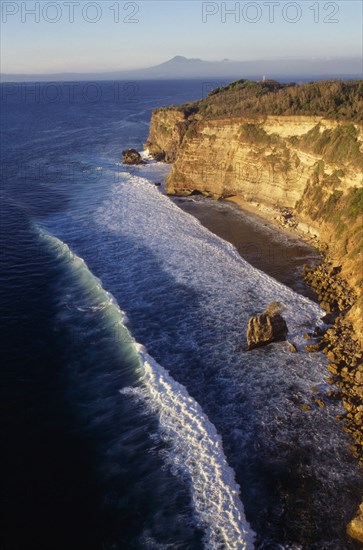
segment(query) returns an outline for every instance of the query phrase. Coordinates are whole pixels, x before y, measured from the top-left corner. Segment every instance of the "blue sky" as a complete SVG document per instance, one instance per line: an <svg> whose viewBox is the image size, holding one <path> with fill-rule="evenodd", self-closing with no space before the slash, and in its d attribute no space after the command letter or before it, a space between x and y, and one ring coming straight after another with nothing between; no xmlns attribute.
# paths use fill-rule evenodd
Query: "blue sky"
<svg viewBox="0 0 363 550"><path fill-rule="evenodd" d="M288 57L305 58L330 58L362 55L362 0L330 2L323 0L302 0L295 2L271 0L230 2L204 2L197 0L148 0L133 2L113 0L100 0L96 2L84 0L29 1L25 2L1 0L1 72L24 73L72 71L102 71L146 67L160 63L176 55L213 60L228 58L232 60L273 59ZM238 8L235 14L224 11Z"/></svg>

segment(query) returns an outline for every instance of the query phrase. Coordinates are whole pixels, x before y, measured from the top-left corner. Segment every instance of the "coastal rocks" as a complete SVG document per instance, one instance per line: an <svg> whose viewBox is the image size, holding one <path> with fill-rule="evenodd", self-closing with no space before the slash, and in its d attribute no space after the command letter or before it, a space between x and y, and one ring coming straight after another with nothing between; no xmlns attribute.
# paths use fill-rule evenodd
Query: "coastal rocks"
<svg viewBox="0 0 363 550"><path fill-rule="evenodd" d="M320 346L317 342L316 344L310 344L305 347L305 350L310 353L314 353L320 351Z"/></svg>
<svg viewBox="0 0 363 550"><path fill-rule="evenodd" d="M310 353L315 353L321 351L323 351L326 346L325 342L319 341L321 342L319 342L312 344L308 344L305 348L306 351Z"/></svg>
<svg viewBox="0 0 363 550"><path fill-rule="evenodd" d="M348 524L347 531L348 535L357 540L358 540L363 543L363 502L360 506L357 516Z"/></svg>
<svg viewBox="0 0 363 550"><path fill-rule="evenodd" d="M324 323L332 325L322 335L320 331L314 332L312 336L320 338L320 342L326 346L323 350L329 360L328 371L333 375L326 380L330 383L334 383L339 392L331 392L332 395L338 397L346 411L343 415L336 417L344 423L344 431L348 433L352 439L352 443L349 448L363 467L363 356L359 341L355 336L352 324L349 319L349 315L353 308L356 300L355 294L340 276L341 268L326 261L313 270L306 270L305 278L317 293L322 306L328 313L323 319ZM347 525L347 534L358 541L363 542L363 503L361 503L357 516ZM321 407L324 401L315 404Z"/></svg>
<svg viewBox="0 0 363 550"><path fill-rule="evenodd" d="M289 351L292 353L297 353L298 351L297 346L292 342L290 342L289 345Z"/></svg>
<svg viewBox="0 0 363 550"><path fill-rule="evenodd" d="M300 410L305 411L310 411L312 410L312 406L308 404L304 404L300 405Z"/></svg>
<svg viewBox="0 0 363 550"><path fill-rule="evenodd" d="M129 148L123 151L122 150L123 160L123 164L130 165L138 165L145 164L141 156L135 149Z"/></svg>
<svg viewBox="0 0 363 550"><path fill-rule="evenodd" d="M359 460L363 467L363 387L362 383L363 375L363 356L357 341L352 338L352 328L344 317L339 317L334 326L328 329L323 338L326 343L326 347L324 351L330 361L328 369L336 378L335 384L341 388L342 403L347 412L344 417L344 430L352 435L354 443L351 447L352 452Z"/></svg>
<svg viewBox="0 0 363 550"><path fill-rule="evenodd" d="M340 388L340 392L342 403L347 412L344 416L344 430L352 435L353 443L350 448L363 467L363 357L358 340L354 336L353 328L346 315L354 303L356 298L354 293L340 276L340 266L334 266L328 261L311 270L306 270L305 279L316 292L323 308L331 313L323 318L324 322L331 325L322 335L320 330L311 335L320 338L318 345L326 355L329 360L328 370L334 377L335 385ZM312 345L306 347L307 351L313 351Z"/></svg>
<svg viewBox="0 0 363 550"><path fill-rule="evenodd" d="M347 284L340 276L340 267L327 262L324 262L313 269L305 268L305 280L316 292L321 306L328 314L332 313L341 312L352 306L355 302L356 298L355 293L349 288Z"/></svg>
<svg viewBox="0 0 363 550"><path fill-rule="evenodd" d="M275 205L276 210L277 209L279 213L277 217L275 218L278 223L285 228L288 227L295 229L297 228L298 224L298 223L294 217L293 211L292 208L282 207L282 208L277 205Z"/></svg>
<svg viewBox="0 0 363 550"><path fill-rule="evenodd" d="M284 319L281 315L278 306L274 303L269 305L267 309L261 315L253 316L249 319L247 331L247 344L246 352L257 347L263 346L275 341L287 340L288 328Z"/></svg>

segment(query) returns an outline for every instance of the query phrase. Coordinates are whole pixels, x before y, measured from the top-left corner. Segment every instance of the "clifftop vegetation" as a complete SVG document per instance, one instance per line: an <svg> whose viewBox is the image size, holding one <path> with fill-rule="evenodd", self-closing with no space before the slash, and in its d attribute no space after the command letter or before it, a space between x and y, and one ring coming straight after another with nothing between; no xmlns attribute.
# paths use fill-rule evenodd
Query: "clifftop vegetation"
<svg viewBox="0 0 363 550"><path fill-rule="evenodd" d="M363 122L363 80L347 81L331 80L315 82L298 85L294 83L286 84L281 84L275 81L256 82L248 80L239 80L222 87L212 90L206 98L194 103L188 103L178 107L171 108L182 111L187 118L198 113L205 119L232 117L250 117L264 115L278 115L321 116L338 120L345 120L355 122Z"/></svg>
<svg viewBox="0 0 363 550"><path fill-rule="evenodd" d="M361 150L361 143L359 140L359 133L354 124L346 124L330 130L324 129L318 124L300 138L293 138L291 141L302 149L324 157L325 161L335 163L342 164L349 163L359 170L363 170L363 153Z"/></svg>

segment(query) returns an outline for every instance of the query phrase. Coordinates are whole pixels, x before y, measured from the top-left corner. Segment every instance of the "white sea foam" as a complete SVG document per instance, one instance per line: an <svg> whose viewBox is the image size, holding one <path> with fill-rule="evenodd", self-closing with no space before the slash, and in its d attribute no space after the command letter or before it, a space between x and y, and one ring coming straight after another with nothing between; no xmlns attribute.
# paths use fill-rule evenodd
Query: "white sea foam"
<svg viewBox="0 0 363 550"><path fill-rule="evenodd" d="M334 401L327 399L325 409L313 405L308 414L301 411L302 403L311 403L313 385L325 391L326 358L320 354L305 353L303 333L321 322L322 312L317 304L291 290L247 263L232 245L213 235L194 218L182 211L146 179L127 174L116 185L110 180L98 207L88 208L86 195L79 196L73 211L66 220L63 212L48 222L49 228L85 258L131 319L133 332L158 362L171 370L173 385L164 370L145 356L145 392L129 389L159 409L163 438L173 440L172 451L166 458L167 462L184 466L194 497L195 508L200 521L211 521L208 541L215 541L220 528L214 520L222 522L224 531L234 542L240 509L236 500L230 517L223 507L236 489L233 474L229 472L222 450L217 462L212 452L212 463L205 458L213 449L207 416L223 437L224 451L231 466L238 468L243 492L243 465L258 461L269 471L287 472L293 480L295 464L301 469L296 474L297 483L306 477L317 482L309 495L311 507L328 517L330 528L335 528L334 515L329 516L333 501L337 510L345 494L348 500L352 479L359 480L359 473L347 466L347 439L334 416L342 410ZM250 315L260 312L271 302L276 300L284 304L290 339L298 345L299 353L291 354L285 342L247 353L243 351L247 323ZM227 501L210 498L217 508L204 508L203 492L205 488L203 477L210 483L215 478L218 490L226 493ZM191 404L175 381L185 386L195 401ZM185 459L184 439L193 458ZM248 479L250 495L255 493L255 482ZM199 422L199 410L197 403L203 408L205 421ZM182 409L183 423L178 417L178 403ZM301 454L307 459L299 463L296 456ZM218 470L218 465L223 463L227 469ZM204 444L199 447L198 434ZM192 407L183 409L185 402ZM262 494L259 486L255 494Z"/></svg>
<svg viewBox="0 0 363 550"><path fill-rule="evenodd" d="M139 155L140 153L142 159L145 160L153 160L153 158L151 154L150 153L149 149L145 149L139 152Z"/></svg>
<svg viewBox="0 0 363 550"><path fill-rule="evenodd" d="M95 222L115 234L132 237L158 257L164 270L178 282L196 288L201 294L214 295L213 305L215 309L222 307L225 313L226 302L239 302L243 296L243 312L245 318L260 303L262 307L279 296L285 302L286 314L293 337L297 337L303 324L318 322L322 313L319 307L308 299L301 296L250 265L238 253L234 246L212 234L194 218L183 212L142 177L129 176L127 181L113 187L111 199L99 208L95 215Z"/></svg>
<svg viewBox="0 0 363 550"><path fill-rule="evenodd" d="M171 449L166 455L167 462L171 465L176 474L190 479L194 507L201 527L205 530L205 549L233 549L240 550L253 548L254 534L246 520L242 503L239 498L239 487L236 483L233 470L228 466L223 450L222 441L214 426L203 412L200 406L188 393L184 387L176 382L165 369L152 358L140 344L134 344L143 364L145 385L150 396L159 413L162 439L171 444Z"/></svg>
<svg viewBox="0 0 363 550"><path fill-rule="evenodd" d="M244 550L252 549L255 534L247 522L239 495L239 487L235 480L234 473L228 464L224 454L221 438L197 402L190 396L185 388L174 380L167 371L148 354L144 346L136 342L128 332L124 324L127 318L112 294L102 288L100 279L92 275L83 259L72 253L73 269L82 271L83 278L96 284L98 289L100 305L87 308L75 306L78 311L93 312L108 308L109 314L117 317L123 332L129 334L127 339L123 335L122 342L128 341L133 347L139 358L142 375L139 387L127 387L120 390L120 394L132 396L142 400L146 406L150 406L150 410L157 413L160 424L160 438L169 445L164 454L164 458L175 475L183 477L190 483L192 497L197 523L204 532L204 544L206 549L213 550L223 549ZM69 246L51 235L41 232L41 236L57 251L59 256L66 258L70 256Z"/></svg>

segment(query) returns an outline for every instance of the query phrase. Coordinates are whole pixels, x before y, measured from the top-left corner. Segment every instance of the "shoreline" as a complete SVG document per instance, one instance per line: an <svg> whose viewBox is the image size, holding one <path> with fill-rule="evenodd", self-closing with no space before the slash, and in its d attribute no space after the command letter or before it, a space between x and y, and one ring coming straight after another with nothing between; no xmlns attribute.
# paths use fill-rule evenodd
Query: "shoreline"
<svg viewBox="0 0 363 550"><path fill-rule="evenodd" d="M330 264L328 259L319 252L317 235L310 235L310 243L306 239L310 229L306 232L293 222L292 226L285 226L287 219L276 210L248 202L239 197L232 197L217 201L213 199L179 198L174 197L174 201L179 207L193 215L206 227L215 234L232 243L243 258L253 265L297 292L319 303L328 315L333 311L333 320L326 320L330 328L314 338L314 334L309 334L309 340L316 343L306 346L306 352L319 351L324 353L330 361L327 370L327 381L336 388L346 412L338 417L342 422L342 429L351 435L349 449L359 464L363 467L363 440L362 433L363 407L362 403L363 389L362 353L358 342L352 339L352 326L345 319L346 312L351 307L353 296L344 281ZM358 510L346 527L348 535L355 541L363 542L363 502ZM214 219L219 207L224 214L224 221ZM301 252L310 250L311 257L305 256L305 262L301 262ZM272 245L275 254L261 254ZM276 251L282 252L282 256L276 255ZM260 241L265 237L262 247ZM230 206L230 211L224 207ZM308 270L303 267L308 264Z"/></svg>
<svg viewBox="0 0 363 550"><path fill-rule="evenodd" d="M279 210L259 203L254 203L246 200L239 196L236 195L228 197L222 200L235 204L240 209L255 215L263 220L265 220L280 230L316 249L319 254L319 247L321 244L318 239L318 233L309 226L300 222L296 222L295 224L289 225Z"/></svg>
<svg viewBox="0 0 363 550"><path fill-rule="evenodd" d="M321 262L322 258L317 248L305 240L298 232L288 230L277 223L272 214L264 217L257 208L238 197L233 197L219 201L209 198L196 196L190 197L175 197L171 199L180 208L197 218L201 224L213 233L234 245L240 255L254 267L262 271L296 292L317 302L317 294L306 284L303 272L305 266L314 267Z"/></svg>
<svg viewBox="0 0 363 550"><path fill-rule="evenodd" d="M328 383L332 385L331 395L337 397L346 411L336 418L342 422L341 429L350 434L350 444L346 446L362 467L362 456L363 443L361 430L363 407L357 405L357 398L363 397L361 383L363 372L360 367L362 356L351 336L352 328L345 319L346 307L350 301L349 289L339 275L340 270L331 265L326 246L321 243L319 232L310 226L295 219L293 210L289 208L276 208L246 201L242 197L234 196L217 200L201 194L187 195L167 195L163 182L159 190L181 209L194 216L200 223L214 234L235 246L238 253L251 265L289 287L298 294L305 296L319 304L326 313L323 319L329 329L306 334L307 344L304 352L323 352L330 362L326 372ZM359 509L346 526L346 531L353 544L363 540L363 502Z"/></svg>

